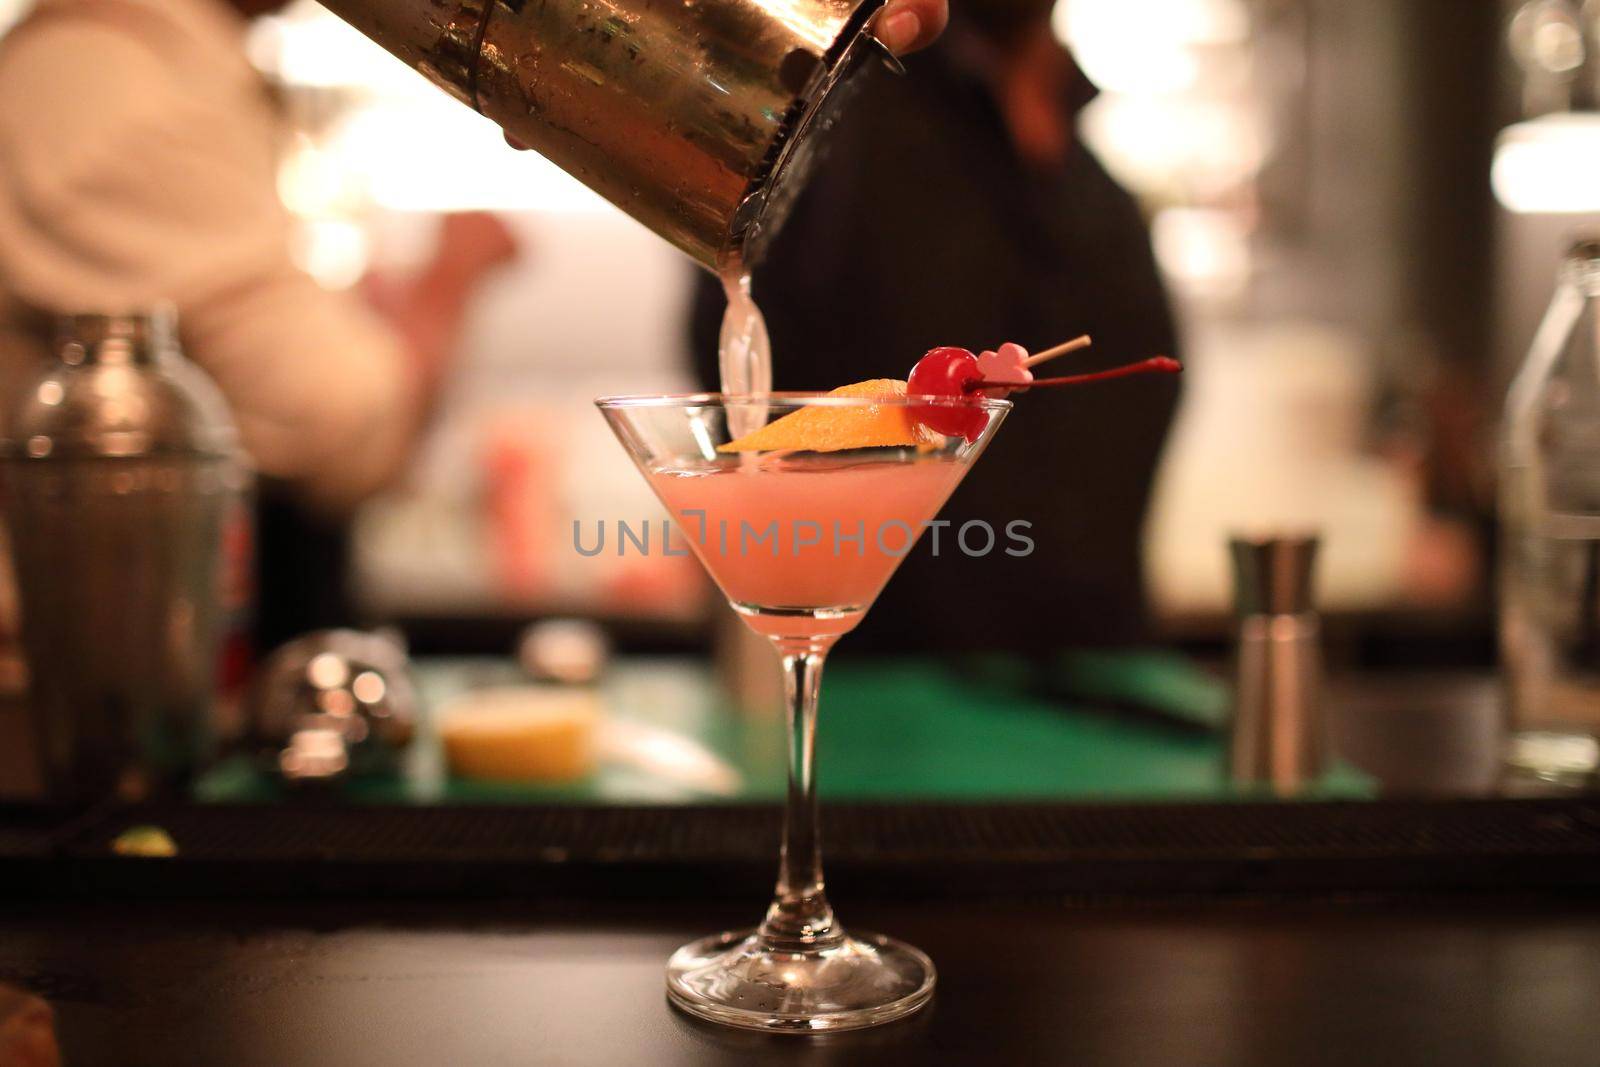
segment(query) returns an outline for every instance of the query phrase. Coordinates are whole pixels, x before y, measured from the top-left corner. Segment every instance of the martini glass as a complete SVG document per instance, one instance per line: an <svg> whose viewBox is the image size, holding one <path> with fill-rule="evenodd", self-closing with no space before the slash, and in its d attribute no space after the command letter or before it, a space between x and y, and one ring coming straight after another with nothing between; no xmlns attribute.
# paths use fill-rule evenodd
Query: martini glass
<svg viewBox="0 0 1600 1067"><path fill-rule="evenodd" d="M690 545L744 623L773 642L781 661L787 705L788 787L777 887L764 920L756 929L717 934L683 946L668 961L667 988L670 1001L691 1014L722 1024L767 1031L815 1032L852 1029L886 1023L915 1011L931 998L936 976L932 962L918 949L887 937L842 928L826 898L821 864L813 752L819 689L825 656L837 639L858 624L889 578L987 444L1011 405L1001 399L865 398L780 393L753 397L703 395L602 398L596 405L668 511L677 533ZM922 444L828 451L720 452L718 446L772 418L825 408L824 418L861 419L915 415L943 407L961 407L952 416L974 439L928 433Z"/></svg>

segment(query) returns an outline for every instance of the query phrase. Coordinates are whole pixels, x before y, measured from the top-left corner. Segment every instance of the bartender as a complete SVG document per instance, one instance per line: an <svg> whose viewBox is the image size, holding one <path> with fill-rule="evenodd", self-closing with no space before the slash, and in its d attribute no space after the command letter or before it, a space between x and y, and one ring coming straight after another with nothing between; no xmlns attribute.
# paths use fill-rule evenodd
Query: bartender
<svg viewBox="0 0 1600 1067"><path fill-rule="evenodd" d="M277 196L276 175L283 128L267 89L243 51L247 19L279 5L253 0L44 0L0 42L0 387L9 398L35 370L53 313L120 310L168 302L177 308L186 353L208 371L229 401L245 446L263 477L259 531L259 643L269 646L309 627L350 623L344 592L347 515L359 503L403 471L452 356L470 299L482 280L516 251L508 231L488 215L447 216L432 262L413 278L368 283L375 300L324 289L294 265L290 253L291 222Z"/></svg>
<svg viewBox="0 0 1600 1067"><path fill-rule="evenodd" d="M1175 329L1138 206L1074 135L1075 117L1095 92L1050 28L1050 0L971 0L958 6L941 42L908 62L909 77L881 77L840 120L826 158L753 281L770 329L777 388L821 390L871 378L903 378L926 349L947 344L983 351L1013 340L1036 351L1083 333L1093 335L1093 348L1050 365L1049 373L1066 374L1160 354L1178 355ZM997 532L997 548L981 558L967 557L947 530L936 559L926 537L853 637L853 644L885 650L994 648L1043 652L1066 645L1138 643L1146 634L1141 539L1153 478L1178 397L1177 380L1163 376L1024 395L980 464L941 513L955 524L984 520ZM707 277L696 291L691 330L697 374L715 389L723 291ZM1007 525L1030 522L1031 555L1007 556Z"/></svg>

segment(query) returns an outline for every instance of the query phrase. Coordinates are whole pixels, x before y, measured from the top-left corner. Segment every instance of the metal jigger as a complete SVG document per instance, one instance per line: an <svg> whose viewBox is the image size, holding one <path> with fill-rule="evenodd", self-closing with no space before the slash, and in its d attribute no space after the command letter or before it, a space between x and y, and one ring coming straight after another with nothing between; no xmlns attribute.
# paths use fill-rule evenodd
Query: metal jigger
<svg viewBox="0 0 1600 1067"><path fill-rule="evenodd" d="M841 90L864 61L888 55L864 27L884 0L540 0L327 0L329 9L438 85L709 268L754 262L802 182L817 139L841 104Z"/></svg>
<svg viewBox="0 0 1600 1067"><path fill-rule="evenodd" d="M1319 618L1312 608L1312 582L1318 539L1314 536L1259 538L1237 537L1230 540L1239 623L1235 685L1235 705L1229 740L1229 773L1235 783L1268 785L1278 794L1290 794L1319 779L1328 767L1329 757L1322 703L1322 667Z"/></svg>

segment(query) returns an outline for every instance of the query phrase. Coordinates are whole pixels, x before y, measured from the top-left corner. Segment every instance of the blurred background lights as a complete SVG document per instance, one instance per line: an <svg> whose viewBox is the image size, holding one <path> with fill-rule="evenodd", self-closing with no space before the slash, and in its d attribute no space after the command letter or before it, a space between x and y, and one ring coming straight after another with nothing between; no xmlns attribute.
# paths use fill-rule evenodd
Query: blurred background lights
<svg viewBox="0 0 1600 1067"><path fill-rule="evenodd" d="M1193 208L1169 208L1158 213L1152 221L1152 238L1158 259L1172 282L1186 295L1203 299L1233 300L1244 296L1248 290L1252 265L1248 228L1233 214L1217 210Z"/></svg>
<svg viewBox="0 0 1600 1067"><path fill-rule="evenodd" d="M1497 145L1491 173L1493 191L1499 203L1510 212L1521 214L1574 214L1600 212L1600 126L1600 112L1552 114L1509 127L1502 134Z"/></svg>
<svg viewBox="0 0 1600 1067"><path fill-rule="evenodd" d="M509 152L497 126L449 97L352 28L311 4L299 1L277 17L260 20L252 30L249 49L253 62L272 80L291 89L286 103L300 135L283 163L279 188L285 203L303 219L373 208L404 213L482 210L563 213L609 211L603 200L535 152ZM316 263L334 254L318 252L312 259Z"/></svg>
<svg viewBox="0 0 1600 1067"><path fill-rule="evenodd" d="M1105 91L1117 93L1177 93L1194 87L1200 76L1200 61L1196 51L1210 46L1239 44L1249 38L1250 20L1242 0L1064 0L1055 8L1054 23L1058 36L1073 49L1087 76Z"/></svg>

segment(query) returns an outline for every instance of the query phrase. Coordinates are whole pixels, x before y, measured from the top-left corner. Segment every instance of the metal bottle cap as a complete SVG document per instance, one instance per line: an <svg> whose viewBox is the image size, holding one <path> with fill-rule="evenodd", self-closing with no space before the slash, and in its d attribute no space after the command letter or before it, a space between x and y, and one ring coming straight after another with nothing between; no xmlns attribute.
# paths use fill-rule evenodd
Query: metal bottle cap
<svg viewBox="0 0 1600 1067"><path fill-rule="evenodd" d="M1236 610L1240 617L1267 614L1301 614L1312 610L1312 581L1319 539L1311 535L1288 536L1236 536L1230 539L1229 547L1233 562Z"/></svg>
<svg viewBox="0 0 1600 1067"><path fill-rule="evenodd" d="M230 457L238 455L237 435L228 408L213 382L195 366L178 358L172 314L164 309L124 314L75 314L59 320L54 360L15 398L3 423L9 430L0 445L0 456L29 460L99 457L201 456Z"/></svg>

